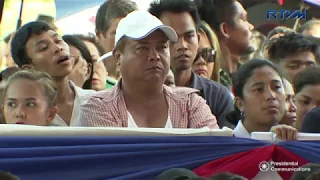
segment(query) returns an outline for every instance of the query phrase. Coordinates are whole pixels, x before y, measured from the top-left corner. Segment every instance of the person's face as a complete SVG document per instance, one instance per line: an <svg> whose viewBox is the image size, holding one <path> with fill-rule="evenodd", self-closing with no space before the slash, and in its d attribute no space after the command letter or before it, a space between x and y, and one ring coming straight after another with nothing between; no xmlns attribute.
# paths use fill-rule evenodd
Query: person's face
<svg viewBox="0 0 320 180"><path fill-rule="evenodd" d="M223 23L222 26L223 30L222 30L227 38L227 45L231 53L235 55L241 56L246 55L251 53L255 50L253 46L252 41L253 36L252 31L254 27L250 22L248 22L246 10L243 7L238 1L235 1L233 7L235 12L235 16L233 18L233 24L231 24Z"/></svg>
<svg viewBox="0 0 320 180"><path fill-rule="evenodd" d="M174 73L173 75L173 73L170 69L169 72L167 76L164 84L170 87L175 87Z"/></svg>
<svg viewBox="0 0 320 180"><path fill-rule="evenodd" d="M129 39L124 39L126 43L123 43L123 53L119 50L114 50L114 56L120 63L120 70L122 77L123 82L128 81L126 82L132 81L129 83L145 81L150 84L158 83L164 84L167 75L169 70L169 61L170 55L169 48L169 44L167 36L161 31L157 30L145 38L140 40L136 41Z"/></svg>
<svg viewBox="0 0 320 180"><path fill-rule="evenodd" d="M251 123L262 125L270 126L277 124L281 119L285 113L285 94L281 78L277 72L269 66L267 66L254 70L252 75L247 81L243 89L243 100L236 96L237 107L245 114L245 120L256 121Z"/></svg>
<svg viewBox="0 0 320 180"><path fill-rule="evenodd" d="M21 69L35 69L40 71L45 72L52 76L54 78L63 78L67 76L71 73L72 69L72 61L70 58L69 47L57 33L53 30L49 30L38 35L34 35L30 37L26 44L26 53L29 58L31 58L32 62L31 64L24 65Z"/></svg>
<svg viewBox="0 0 320 180"><path fill-rule="evenodd" d="M317 25L314 25L311 29L303 31L302 34L308 36L312 36L320 38L320 24L315 24Z"/></svg>
<svg viewBox="0 0 320 180"><path fill-rule="evenodd" d="M284 58L280 63L281 68L284 70L284 73L289 82L293 82L294 77L300 72L304 69L309 66L315 66L316 64L316 58L314 54L311 52L307 51L305 52L301 52L293 54Z"/></svg>
<svg viewBox="0 0 320 180"><path fill-rule="evenodd" d="M284 124L288 125L293 126L297 118L296 114L297 108L295 104L294 103L294 95L295 97L294 91L292 86L288 81L284 79L283 82L286 95L286 113L282 119L281 118L280 124Z"/></svg>
<svg viewBox="0 0 320 180"><path fill-rule="evenodd" d="M57 110L56 107L48 107L48 101L44 91L44 87L36 82L24 79L19 79L12 82L7 88L3 107L2 107L5 119L7 124L24 124L33 125L44 126L53 120Z"/></svg>
<svg viewBox="0 0 320 180"><path fill-rule="evenodd" d="M206 35L202 32L203 33L199 33L200 37L198 52L199 54L196 58L192 67L194 72L202 77L211 78L213 72L214 66L214 62L208 62L208 56L202 56L204 55L202 52L207 49L212 49L210 42ZM212 54L211 56L213 56Z"/></svg>
<svg viewBox="0 0 320 180"><path fill-rule="evenodd" d="M199 38L197 34L195 24L190 14L186 12L178 13L165 12L161 15L160 19L164 24L173 28L176 32L178 36L178 41L170 44L171 68L174 72L178 71L187 70L191 67L194 60L196 56L198 47L200 42L198 42Z"/></svg>
<svg viewBox="0 0 320 180"><path fill-rule="evenodd" d="M6 54L4 54L6 62L6 67L10 67L17 66L14 61L11 54L11 47L10 43L11 45L11 39L6 46L4 53Z"/></svg>
<svg viewBox="0 0 320 180"><path fill-rule="evenodd" d="M115 36L117 27L121 18L117 18L113 20L112 20L110 25L105 34L100 33L102 32L97 32L96 34L101 45L102 45L106 52L111 52L113 50L115 41Z"/></svg>
<svg viewBox="0 0 320 180"><path fill-rule="evenodd" d="M297 93L295 99L296 99L295 103L297 107L297 121L301 122L308 111L316 107L316 106L320 106L320 95L319 97L320 91L320 85L306 85L301 91Z"/></svg>
<svg viewBox="0 0 320 180"><path fill-rule="evenodd" d="M99 52L97 48L93 43L86 41L84 41L84 42L88 48L92 57L94 64L93 74L92 81L92 89L99 91L100 90L104 90L106 87L107 71L102 61L98 62L97 60L100 56Z"/></svg>
<svg viewBox="0 0 320 180"><path fill-rule="evenodd" d="M119 21L123 18L117 18L113 20L112 19L110 26L107 30L106 34L104 36L102 33L98 32L96 33L99 41L105 50L105 52L110 52L113 50L115 42L115 36L117 27L119 23ZM113 57L109 57L108 59L103 61L104 64L107 69L107 72L114 78L118 78L119 74L119 70L117 65L117 61Z"/></svg>

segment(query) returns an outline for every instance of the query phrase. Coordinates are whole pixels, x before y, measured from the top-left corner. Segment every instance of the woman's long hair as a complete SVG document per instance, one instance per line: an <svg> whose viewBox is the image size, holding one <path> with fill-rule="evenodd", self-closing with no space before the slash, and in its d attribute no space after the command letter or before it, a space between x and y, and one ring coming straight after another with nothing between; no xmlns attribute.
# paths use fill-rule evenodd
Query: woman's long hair
<svg viewBox="0 0 320 180"><path fill-rule="evenodd" d="M205 21L201 21L199 27L199 32L203 33L208 39L210 43L211 48L214 49L215 53L216 53L215 58L215 60L213 72L210 78L210 79L220 83L220 63L222 56L220 46L217 35L215 33Z"/></svg>

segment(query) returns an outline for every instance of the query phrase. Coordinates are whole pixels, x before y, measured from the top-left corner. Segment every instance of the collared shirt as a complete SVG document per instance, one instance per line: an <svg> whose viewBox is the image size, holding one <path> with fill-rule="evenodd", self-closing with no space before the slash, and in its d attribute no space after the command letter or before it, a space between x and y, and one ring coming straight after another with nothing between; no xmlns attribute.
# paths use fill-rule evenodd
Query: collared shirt
<svg viewBox="0 0 320 180"><path fill-rule="evenodd" d="M232 111L234 107L233 102L233 98L227 88L220 84L216 82L206 78L204 78L198 75L192 71L191 82L191 83L190 87L199 90L198 96L199 95L205 99L211 110L212 114L213 114L217 117L218 123L220 127L226 126L230 127L230 123L226 122L225 118L228 113Z"/></svg>
<svg viewBox="0 0 320 180"><path fill-rule="evenodd" d="M97 91L91 90L85 90L81 88L76 86L72 81L69 81L70 87L74 90L75 94L75 98L73 108L71 117L70 122L70 126L74 126L77 124L76 122L80 113L80 105L84 100L85 97L89 95L93 94ZM50 125L53 126L69 126L57 113L54 119L51 123Z"/></svg>
<svg viewBox="0 0 320 180"><path fill-rule="evenodd" d="M251 138L251 134L248 131L244 126L241 120L239 120L237 125L233 131L235 137L244 138Z"/></svg>
<svg viewBox="0 0 320 180"><path fill-rule="evenodd" d="M210 109L204 100L196 94L197 90L189 88L177 87L179 88L171 88L164 85L163 87L163 91L169 107L170 117L172 122L173 128L200 128L204 127L215 128L219 128L215 116L211 113ZM114 127L128 127L128 113L122 90L121 89L121 81L116 86L109 90L101 91L89 97L81 104L81 108L78 123L79 126Z"/></svg>

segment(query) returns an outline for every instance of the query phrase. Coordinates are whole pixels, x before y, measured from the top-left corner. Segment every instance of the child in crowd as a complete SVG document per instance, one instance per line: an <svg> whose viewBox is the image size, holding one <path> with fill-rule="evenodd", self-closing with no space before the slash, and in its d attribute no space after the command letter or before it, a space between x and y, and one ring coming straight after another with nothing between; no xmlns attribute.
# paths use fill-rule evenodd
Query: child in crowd
<svg viewBox="0 0 320 180"><path fill-rule="evenodd" d="M45 73L32 70L23 70L17 72L10 77L4 92L4 104L2 107L3 113L7 124L23 124L43 126L48 125L54 118L56 114L57 110L56 103L56 99L57 95L56 86L52 79L49 75Z"/></svg>

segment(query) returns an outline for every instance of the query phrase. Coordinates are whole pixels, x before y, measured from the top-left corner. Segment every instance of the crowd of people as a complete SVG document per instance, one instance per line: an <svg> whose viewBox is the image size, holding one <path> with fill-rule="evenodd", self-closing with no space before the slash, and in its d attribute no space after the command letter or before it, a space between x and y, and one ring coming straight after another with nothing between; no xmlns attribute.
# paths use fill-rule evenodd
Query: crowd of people
<svg viewBox="0 0 320 180"><path fill-rule="evenodd" d="M25 24L6 38L9 52L6 56L7 68L1 72L1 85L2 123L45 126L121 127L136 128L140 127L155 128L209 128L218 129L226 126L234 130L234 137L251 138L251 132L275 132L278 138L286 140L297 140L297 132L320 133L319 121L320 109L315 107L320 106L320 70L318 66L320 59L320 48L317 40L320 36L320 20L314 19L305 23L297 30L281 26L276 27L265 36L257 31L247 19L248 15L241 3L235 0L214 1L188 0L157 0L151 3L148 11L139 10L136 4L128 0L108 0L100 6L96 16L96 34L87 34L61 35L54 25L38 20Z"/></svg>

